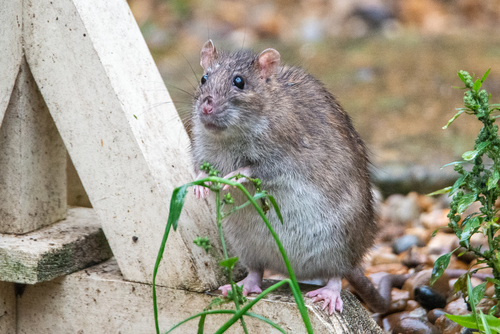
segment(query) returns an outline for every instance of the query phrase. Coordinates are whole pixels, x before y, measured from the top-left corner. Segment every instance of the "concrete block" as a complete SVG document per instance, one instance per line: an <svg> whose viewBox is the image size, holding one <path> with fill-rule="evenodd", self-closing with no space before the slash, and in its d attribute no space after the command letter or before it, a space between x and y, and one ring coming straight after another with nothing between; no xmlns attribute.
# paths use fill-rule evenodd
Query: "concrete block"
<svg viewBox="0 0 500 334"><path fill-rule="evenodd" d="M66 219L55 224L24 235L0 234L0 281L14 282L28 284L33 284L45 281L80 270L110 258L112 254L96 215L91 208L70 208Z"/></svg>
<svg viewBox="0 0 500 334"><path fill-rule="evenodd" d="M120 275L114 258L104 263L50 282L27 286L22 296L18 298L18 334L31 333L43 334L62 333L118 333L149 334L155 332L152 302L152 290L150 285L127 281ZM353 295L343 291L344 304L344 313L329 316L320 309L321 303L311 305L311 299L305 300L307 305L315 333L350 333L379 334L383 333ZM174 289L163 287L157 289L160 325L160 332L163 333L175 324L204 309L214 297L207 294ZM279 324L289 333L306 333L297 308L289 291L280 291L257 303L251 311L260 314ZM249 333L279 333L268 325L246 317ZM204 333L212 333L229 317L225 316L208 316ZM198 321L194 320L183 325L172 333L196 333ZM235 325L226 333L243 333L239 325ZM315 287L304 287L304 292Z"/></svg>
<svg viewBox="0 0 500 334"><path fill-rule="evenodd" d="M64 218L66 214L66 178L65 174L66 154L65 147L28 67L27 62L23 59L13 91L0 130L0 233L26 233L51 224Z"/></svg>
<svg viewBox="0 0 500 334"><path fill-rule="evenodd" d="M35 79L66 146L94 209L98 216L124 277L130 281L151 282L155 261L167 220L170 199L173 188L193 180L193 169L190 165L189 140L138 27L125 1L121 0L96 1L80 0L64 0L52 1L26 0L24 4L24 45L27 59ZM196 236L208 236L214 244L214 250L220 255L219 241L209 207L202 201L195 202L191 192L186 201L186 208L181 217L178 233L171 233L157 282L162 285L200 291L216 287L222 283L224 277L216 259L192 243Z"/></svg>
<svg viewBox="0 0 500 334"><path fill-rule="evenodd" d="M0 82L0 124L1 126L3 117L8 105L10 98L23 56L22 29L23 29L22 18L22 1L17 0L15 1L1 1L0 4L0 67L0 72L2 75Z"/></svg>
<svg viewBox="0 0 500 334"><path fill-rule="evenodd" d="M5 334L18 334L16 329L17 325L16 295L15 294L15 284L6 282L0 282L0 333Z"/></svg>
<svg viewBox="0 0 500 334"><path fill-rule="evenodd" d="M67 158L66 168L67 184L67 204L71 206L87 207L90 208L92 207L90 201L81 181L68 153Z"/></svg>

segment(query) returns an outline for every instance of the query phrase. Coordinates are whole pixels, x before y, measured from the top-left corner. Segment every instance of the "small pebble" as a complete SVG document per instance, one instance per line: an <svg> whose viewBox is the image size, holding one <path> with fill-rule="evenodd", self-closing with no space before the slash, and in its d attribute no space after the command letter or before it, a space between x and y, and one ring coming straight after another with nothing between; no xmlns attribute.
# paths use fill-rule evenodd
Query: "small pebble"
<svg viewBox="0 0 500 334"><path fill-rule="evenodd" d="M436 320L443 315L447 313L441 308L436 308L431 310L427 313L427 317L429 321L433 324L435 324Z"/></svg>
<svg viewBox="0 0 500 334"><path fill-rule="evenodd" d="M414 292L416 288L430 285L430 280L432 273L432 269L427 269L419 272L414 275L407 280L404 284L402 289L410 292L410 299L414 299ZM432 287L435 291L445 298L447 297L450 290L449 282L449 278L447 274L443 273L441 277L436 281Z"/></svg>
<svg viewBox="0 0 500 334"><path fill-rule="evenodd" d="M391 295L391 305L387 313L388 314L400 312L405 310L407 306L407 303L409 299L409 292L395 288L392 288Z"/></svg>
<svg viewBox="0 0 500 334"><path fill-rule="evenodd" d="M435 322L435 326L439 329L442 334L458 334L462 333L463 327L447 318L445 315L441 315Z"/></svg>
<svg viewBox="0 0 500 334"><path fill-rule="evenodd" d="M407 301L407 306L405 310L403 311L407 311L410 312L420 307L419 303L414 300L411 300L411 299Z"/></svg>
<svg viewBox="0 0 500 334"><path fill-rule="evenodd" d="M430 287L428 286L422 286L420 287L416 287L414 291L415 300L423 307L427 310L431 310L437 308L444 308L446 305L446 299L440 294Z"/></svg>
<svg viewBox="0 0 500 334"><path fill-rule="evenodd" d="M432 232L437 229L448 225L449 220L447 216L450 210L449 208L445 209L440 209L434 210L428 213L422 213L419 218L422 225ZM447 230L441 229L440 231L452 231L448 227Z"/></svg>
<svg viewBox="0 0 500 334"><path fill-rule="evenodd" d="M424 245L421 241L418 236L412 235L405 235L395 240L392 245L392 249L395 254L399 254L407 250L411 247L415 245L421 246L425 246Z"/></svg>
<svg viewBox="0 0 500 334"><path fill-rule="evenodd" d="M382 206L381 213L382 219L391 222L395 224L404 225L410 224L418 219L422 211L421 207L419 206L418 199L418 195L415 193L410 193L406 196L396 194L390 195Z"/></svg>
<svg viewBox="0 0 500 334"><path fill-rule="evenodd" d="M384 331L391 333L412 334L421 334L439 334L439 330L427 320L426 315L426 311L420 308L410 312L405 312L395 313L390 315L383 319L383 327Z"/></svg>
<svg viewBox="0 0 500 334"><path fill-rule="evenodd" d="M490 310L493 306L497 304L497 301L496 301L492 299L482 299L477 305L477 309L481 310L484 314L488 314ZM497 310L495 316L499 316L496 314L500 313L500 310Z"/></svg>
<svg viewBox="0 0 500 334"><path fill-rule="evenodd" d="M467 309L467 305L464 301L463 298L458 298L458 299L447 304L445 308L444 309L446 313L457 315L464 315L470 313Z"/></svg>
<svg viewBox="0 0 500 334"><path fill-rule="evenodd" d="M449 234L441 232L438 232L430 241L427 245L428 253L431 254L441 255L447 253L448 253L458 246L458 239L455 234Z"/></svg>

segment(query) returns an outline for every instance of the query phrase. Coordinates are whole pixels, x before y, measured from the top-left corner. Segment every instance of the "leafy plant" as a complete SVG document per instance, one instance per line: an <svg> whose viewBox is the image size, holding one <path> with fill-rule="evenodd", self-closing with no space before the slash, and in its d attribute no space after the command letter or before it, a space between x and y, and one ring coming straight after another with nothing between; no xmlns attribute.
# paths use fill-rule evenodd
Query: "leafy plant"
<svg viewBox="0 0 500 334"><path fill-rule="evenodd" d="M476 306L483 297L486 287L486 283L483 283L473 288L472 287L469 274L467 276L467 293L469 297L469 303L471 307L472 313L465 315L456 315L446 314L446 317L464 327L474 329L485 332L486 334L499 333L500 331L500 319L493 316L494 311L492 311L494 308L486 316L480 309L477 313Z"/></svg>
<svg viewBox="0 0 500 334"><path fill-rule="evenodd" d="M458 279L455 285L455 291L463 291L464 297L468 295L468 301L473 313L462 318L450 317L451 320L461 319L462 323L467 317L469 326L474 323L474 327L468 327L497 333L498 323L493 323L492 316L484 315L477 316L475 306L484 297L485 283L472 289L470 285L470 275L482 269L492 268L494 279L488 280L495 284L495 292L494 299L499 300L500 296L500 236L496 234L500 229L495 202L500 194L500 188L498 184L500 177L500 140L498 136L498 126L493 123L500 115L492 115L500 110L500 104L489 105L490 96L484 89L480 90L490 71L489 69L482 77L475 80L467 71L459 71L458 76L466 86L461 89L467 89L464 96L464 102L465 108L457 108L458 111L442 129L446 129L462 113L473 115L484 124L475 141L474 150L463 153L462 160L445 165L453 165L460 176L453 185L433 193L431 195L447 193L453 197L450 205L449 220L448 226L452 229L459 239L459 245L464 249L459 256L467 252L473 252L478 260L476 264L486 264L486 266L477 267ZM451 256L459 248L441 256L435 262L431 280L431 285L439 278L449 264ZM483 250L481 246L473 247L470 242L471 237L477 233L482 233L487 236L488 248ZM479 200L481 205L478 211L469 215L462 220L462 215L471 205ZM485 155L488 159L488 164L483 161ZM480 325L490 323L490 328Z"/></svg>
<svg viewBox="0 0 500 334"><path fill-rule="evenodd" d="M174 189L171 200L168 220L161 245L158 254L153 275L153 298L156 333L159 334L157 301L155 281L159 265L163 256L165 247L171 228L176 231L188 187L196 185L207 187L215 193L216 207L216 221L225 259L219 263L225 268L232 288L228 293L228 300L235 303L235 310L211 310L211 308L226 302L219 298L215 298L205 310L190 317L172 327L167 333L187 322L194 319L199 318L198 327L198 334L203 333L206 316L214 314L232 314L232 317L217 330L216 334L225 332L231 326L240 320L244 333L248 333L243 316L257 318L283 333L287 333L279 325L262 316L249 311L257 302L273 291L285 284L289 285L308 333L314 333L296 278L281 242L266 217L266 212L270 209L267 199L272 204L282 224L282 217L274 197L264 190L260 190L261 180L250 178L240 174L227 179L218 177L219 172L205 162L200 168L208 173L208 177L184 185ZM246 298L242 295L242 289L232 280L232 271L238 259L236 256L229 259L222 230L222 220L231 214L249 204L253 205L274 238L281 253L289 274L289 278L283 280L266 289L252 300L247 302ZM224 185L235 186L246 196L247 201L241 205L234 207L233 198L228 192L221 201L220 191ZM246 178L255 185L256 191L253 197L242 184L232 179ZM211 246L208 238L197 237L193 242L208 252ZM233 207L225 213L223 209L227 205L232 205ZM260 201L260 206L257 201Z"/></svg>

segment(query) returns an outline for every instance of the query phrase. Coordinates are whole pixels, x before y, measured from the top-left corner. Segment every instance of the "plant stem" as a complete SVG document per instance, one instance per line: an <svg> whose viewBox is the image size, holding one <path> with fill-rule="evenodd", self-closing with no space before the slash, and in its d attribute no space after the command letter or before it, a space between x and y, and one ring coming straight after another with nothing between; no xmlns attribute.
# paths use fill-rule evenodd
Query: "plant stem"
<svg viewBox="0 0 500 334"><path fill-rule="evenodd" d="M236 312L232 318L225 323L219 328L215 334L220 334L224 332L249 310L252 307L269 293L275 290L285 283L291 284L292 283L290 279L284 279L265 290L260 294L253 300L243 306L241 310ZM307 333L312 333L312 327L310 332Z"/></svg>
<svg viewBox="0 0 500 334"><path fill-rule="evenodd" d="M228 256L222 229L222 224L221 222L222 218L220 210L221 206L220 195L220 191L219 189L215 191L216 195L216 221L220 237L224 255L224 259L228 259ZM233 302L234 300L236 310L239 311L240 307L239 306L239 296L237 293L237 288L232 278L232 268L227 268L228 276L231 285L231 289L233 296ZM243 318L241 318L241 324L245 334L248 334L248 331L245 322Z"/></svg>
<svg viewBox="0 0 500 334"><path fill-rule="evenodd" d="M265 214L261 208L250 194L242 184L235 182L230 181L226 183L237 187L247 196L248 200L252 203L259 214L268 228L276 242L284 261L291 280L290 284L292 289L293 294L308 333L313 333L312 325L311 325L303 299L301 294L299 285L287 256L285 250Z"/></svg>

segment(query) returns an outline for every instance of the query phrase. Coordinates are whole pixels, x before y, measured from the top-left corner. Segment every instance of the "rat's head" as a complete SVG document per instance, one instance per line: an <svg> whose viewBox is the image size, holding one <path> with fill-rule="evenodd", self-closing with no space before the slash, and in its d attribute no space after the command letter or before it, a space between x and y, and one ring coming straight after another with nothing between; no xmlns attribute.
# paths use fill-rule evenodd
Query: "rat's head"
<svg viewBox="0 0 500 334"><path fill-rule="evenodd" d="M270 95L270 91L273 77L279 69L280 55L275 49L267 49L257 55L247 51L240 51L232 53L224 52L218 52L210 39L205 44L201 51L201 65L205 72L195 93L195 100L193 114L195 127L207 134L213 136L229 137L243 133L253 132L263 130L266 125L265 104Z"/></svg>

